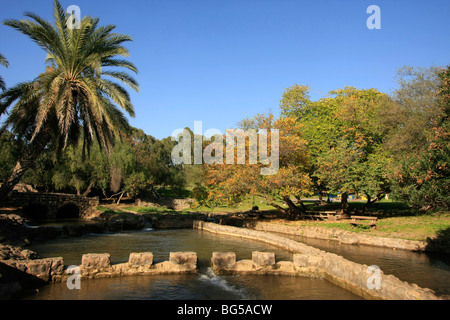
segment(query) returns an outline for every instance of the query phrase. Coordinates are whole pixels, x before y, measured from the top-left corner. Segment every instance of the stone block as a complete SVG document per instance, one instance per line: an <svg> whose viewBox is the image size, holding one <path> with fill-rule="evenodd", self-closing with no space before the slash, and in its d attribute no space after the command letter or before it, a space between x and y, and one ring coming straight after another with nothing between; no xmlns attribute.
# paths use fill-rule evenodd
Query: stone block
<svg viewBox="0 0 450 320"><path fill-rule="evenodd" d="M27 266L27 273L38 276L39 275L44 275L42 274L50 275L51 267L53 262L49 259L45 259L43 260L34 260L29 262Z"/></svg>
<svg viewBox="0 0 450 320"><path fill-rule="evenodd" d="M145 253L131 253L129 257L129 266L133 266L137 267L142 266L151 266L153 263L153 253L147 252L143 252Z"/></svg>
<svg viewBox="0 0 450 320"><path fill-rule="evenodd" d="M106 253L102 254L84 254L82 257L82 267L87 268L100 269L107 268L111 267L111 261L110 254Z"/></svg>
<svg viewBox="0 0 450 320"><path fill-rule="evenodd" d="M169 257L169 261L174 264L181 265L196 265L197 263L198 258L197 257L197 253L193 252L171 252Z"/></svg>
<svg viewBox="0 0 450 320"><path fill-rule="evenodd" d="M253 264L257 267L273 266L276 262L275 257L275 253L265 252L254 251L253 253L252 251L252 258Z"/></svg>
<svg viewBox="0 0 450 320"><path fill-rule="evenodd" d="M45 281L50 281L53 276L63 274L64 263L63 258L45 258L47 259L25 260L19 260L12 266L19 270L23 271L27 273L35 276Z"/></svg>
<svg viewBox="0 0 450 320"><path fill-rule="evenodd" d="M308 259L308 266L313 266L317 267L322 262L323 258L323 257L319 255L314 255L316 256L309 256Z"/></svg>
<svg viewBox="0 0 450 320"><path fill-rule="evenodd" d="M216 268L224 269L231 268L236 264L236 254L233 252L214 252L212 256L211 263L212 266Z"/></svg>
<svg viewBox="0 0 450 320"><path fill-rule="evenodd" d="M308 263L308 255L304 254L294 254L293 257L293 261L295 266L300 267L307 267Z"/></svg>

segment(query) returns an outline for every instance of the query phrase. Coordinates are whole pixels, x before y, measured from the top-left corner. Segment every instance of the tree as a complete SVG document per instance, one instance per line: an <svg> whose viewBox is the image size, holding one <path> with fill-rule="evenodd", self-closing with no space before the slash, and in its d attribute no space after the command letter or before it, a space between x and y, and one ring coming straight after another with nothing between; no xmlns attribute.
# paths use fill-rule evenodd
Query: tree
<svg viewBox="0 0 450 320"><path fill-rule="evenodd" d="M307 113L300 122L305 126L304 135L313 159L314 170L313 175L317 179L316 185L324 186L333 193L341 193L342 211L347 214L350 210L347 200L348 195L352 193L363 193L368 200L364 210L372 203L379 200L389 191L390 185L389 173L388 169L391 161L390 154L382 146L387 133L379 125L378 119L380 114L390 103L390 98L374 89L360 90L350 87L330 92L330 96L310 105Z"/></svg>
<svg viewBox="0 0 450 320"><path fill-rule="evenodd" d="M52 180L53 188L59 191L64 190L72 193L74 189L78 195L88 196L94 188L101 190L105 195L110 183L110 171L108 157L102 153L100 147L95 142L88 156L85 156L84 161L80 161L83 157L83 151L82 140L76 145L72 145L66 148L57 160L52 162L53 167L52 174Z"/></svg>
<svg viewBox="0 0 450 320"><path fill-rule="evenodd" d="M0 162L0 181L7 179L9 175L15 164L17 157L17 142L14 137L9 131L5 131L0 137L0 147L1 153Z"/></svg>
<svg viewBox="0 0 450 320"><path fill-rule="evenodd" d="M300 119L304 116L307 111L308 107L311 103L309 94L310 88L309 86L301 85L295 84L297 85L292 86L285 91L282 98L280 102L280 109L282 117L291 117Z"/></svg>
<svg viewBox="0 0 450 320"><path fill-rule="evenodd" d="M435 104L438 111L436 116L432 121L432 129L427 141L427 148L420 156L419 161L411 161L409 166L405 166L397 175L402 192L403 198L407 200L416 207L427 209L450 209L450 102L450 67L444 68L439 74L440 83L437 97Z"/></svg>
<svg viewBox="0 0 450 320"><path fill-rule="evenodd" d="M385 147L391 150L399 163L407 159L415 158L427 149L428 145L428 137L432 129L434 119L438 117L441 111L435 104L440 83L440 80L438 75L440 71L439 67L417 68L405 66L398 70L397 77L398 88L392 93L392 99L395 103L384 109L384 113L380 118L380 124L391 128L389 139L386 139Z"/></svg>
<svg viewBox="0 0 450 320"><path fill-rule="evenodd" d="M134 109L127 91L118 81L138 91L138 83L128 73L111 69L115 67L125 68L137 74L137 68L130 62L122 58L130 54L123 44L132 40L130 36L114 33L115 26L110 25L99 27L99 19L87 16L82 19L79 29L68 27L68 17L59 2L54 0L54 26L35 14L27 13L28 20L7 20L3 23L25 34L47 52L46 62L50 65L46 71L33 81L25 82L7 90L0 95L1 105L0 115L15 103L5 121L5 127L11 128L11 133L30 139L26 149L0 191L0 198L4 198L32 165L39 154L51 146L59 153L66 147L77 143L81 138L84 152L88 152L95 139L105 153L110 153L116 139L121 133L129 131L128 121L121 109L134 117Z"/></svg>
<svg viewBox="0 0 450 320"><path fill-rule="evenodd" d="M0 65L2 65L8 68L9 67L9 63L5 57L4 56L0 54ZM0 75L0 90L4 90L6 89L6 85L2 77Z"/></svg>
<svg viewBox="0 0 450 320"><path fill-rule="evenodd" d="M203 187L197 187L195 194L197 194L201 202L212 205L224 204L228 205L238 203L250 197L259 197L267 203L283 212L287 218L295 219L302 216L305 210L302 200L302 196L310 194L311 184L308 172L308 158L305 140L301 137L301 125L293 118L283 118L273 121L273 115L266 116L258 115L254 120L249 122L254 124L248 129L272 129L268 132L267 139L268 143L267 147L271 150L273 129L279 130L279 168L276 173L269 175L261 175L261 169L264 165L260 160L255 165L247 161L244 165L223 164L205 165L205 183ZM250 140L246 140L246 159L249 159ZM282 201L286 204L287 208L282 206Z"/></svg>

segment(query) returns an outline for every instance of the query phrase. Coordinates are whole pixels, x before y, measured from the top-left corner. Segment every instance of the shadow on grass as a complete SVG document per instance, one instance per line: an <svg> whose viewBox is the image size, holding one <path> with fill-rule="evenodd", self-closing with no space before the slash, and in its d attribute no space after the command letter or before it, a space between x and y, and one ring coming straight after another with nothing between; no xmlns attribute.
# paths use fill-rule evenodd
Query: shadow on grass
<svg viewBox="0 0 450 320"><path fill-rule="evenodd" d="M411 207L407 204L403 202L389 201L383 201L381 202L373 203L367 210L364 215L371 216L375 216L385 218L390 217L413 216L417 216L425 213ZM308 210L313 211L336 211L341 209L341 203L337 202L327 203L322 205L318 205L313 201L305 201L305 206L306 204ZM350 201L349 206L352 214L359 214L364 207L366 202L358 202Z"/></svg>
<svg viewBox="0 0 450 320"><path fill-rule="evenodd" d="M436 236L432 239L428 238L427 240L428 244L426 248L427 252L428 251L434 252L433 251L443 252L447 254L450 254L450 227L447 228L439 231L438 231Z"/></svg>

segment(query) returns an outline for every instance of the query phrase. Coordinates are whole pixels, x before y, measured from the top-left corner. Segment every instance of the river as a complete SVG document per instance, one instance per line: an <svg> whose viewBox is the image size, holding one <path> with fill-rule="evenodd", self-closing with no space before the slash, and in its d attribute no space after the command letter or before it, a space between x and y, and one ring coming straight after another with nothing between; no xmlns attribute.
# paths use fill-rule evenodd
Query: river
<svg viewBox="0 0 450 320"><path fill-rule="evenodd" d="M83 280L81 290L69 290L65 284L52 284L41 289L39 293L26 297L26 299L57 300L242 300L355 300L359 297L325 280L300 277L272 276L217 276L209 267L212 253L216 251L235 252L238 260L251 259L252 251L262 251L275 252L277 261L292 260L292 253L274 246L262 242L189 229L183 230L157 230L147 229L142 231L107 234L92 234L76 238L63 238L33 244L30 249L37 252L42 258L63 256L65 265L80 265L83 253L111 253L112 264L126 262L131 252L153 252L155 262L168 261L170 252L181 251L195 251L199 259L199 273L194 275L140 276L107 279ZM350 260L363 264L379 266L385 274L392 274L401 279L435 291L439 295L450 295L450 269L448 256L442 255L419 253L375 247L345 245L331 241L311 239L300 237L289 237L323 250L338 254Z"/></svg>
<svg viewBox="0 0 450 320"><path fill-rule="evenodd" d="M77 238L65 238L37 243L29 248L44 258L62 256L66 265L80 265L83 253L110 253L112 263L127 262L130 252L153 252L155 262L165 261L169 259L169 253L177 251L193 251L197 253L199 261L199 273L194 275L134 276L107 279L82 280L81 290L69 290L65 283L52 284L40 289L39 293L26 297L26 299L51 300L216 300L357 300L359 297L325 280L300 277L272 276L217 276L209 267L212 253L216 251L235 252L238 260L251 259L252 251L264 251L275 252L278 261L292 259L292 253L261 242L188 229L189 230L167 230L132 232L113 234L89 235Z"/></svg>

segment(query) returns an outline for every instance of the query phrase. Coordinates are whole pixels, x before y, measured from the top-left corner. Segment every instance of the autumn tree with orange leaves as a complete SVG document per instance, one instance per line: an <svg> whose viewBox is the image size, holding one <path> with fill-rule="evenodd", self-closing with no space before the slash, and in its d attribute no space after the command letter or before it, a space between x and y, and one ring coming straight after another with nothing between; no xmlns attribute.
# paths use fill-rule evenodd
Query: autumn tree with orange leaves
<svg viewBox="0 0 450 320"><path fill-rule="evenodd" d="M223 164L205 165L204 200L212 204L233 204L238 203L248 198L257 196L267 203L283 212L287 218L294 218L301 217L305 211L302 200L303 196L311 194L311 182L308 171L309 167L306 143L301 134L301 125L293 118L282 118L274 121L273 116L257 115L253 120L244 122L248 125L245 129L262 130L268 130L268 149L271 150L272 136L269 130L279 130L279 168L275 174L267 175L261 175L261 168L266 166L259 161L255 164L246 163L241 165ZM246 155L248 160L249 150L249 140L246 144ZM284 207L281 202L286 203Z"/></svg>

